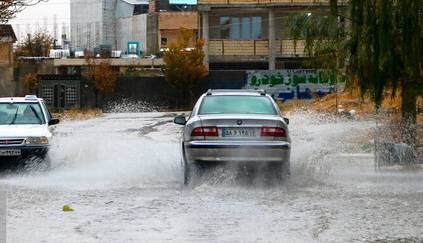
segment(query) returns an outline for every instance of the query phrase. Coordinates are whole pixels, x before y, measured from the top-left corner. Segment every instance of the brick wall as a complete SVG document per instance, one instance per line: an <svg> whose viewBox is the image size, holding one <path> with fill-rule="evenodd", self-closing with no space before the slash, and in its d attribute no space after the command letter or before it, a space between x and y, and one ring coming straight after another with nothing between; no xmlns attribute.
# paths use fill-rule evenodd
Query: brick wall
<svg viewBox="0 0 423 243"><path fill-rule="evenodd" d="M0 43L0 64L12 64L12 44L10 43Z"/></svg>
<svg viewBox="0 0 423 243"><path fill-rule="evenodd" d="M11 96L15 96L16 82L13 81L13 66L9 65L0 64L0 97Z"/></svg>
<svg viewBox="0 0 423 243"><path fill-rule="evenodd" d="M159 27L161 30L164 29L168 30L172 29L176 29L177 30L182 27L189 29L197 29L198 27L198 17L197 12L164 12L159 14Z"/></svg>
<svg viewBox="0 0 423 243"><path fill-rule="evenodd" d="M12 50L12 44L10 43L0 43L0 97L9 96L13 96L15 95L16 83L14 80L13 59L12 56L13 55Z"/></svg>
<svg viewBox="0 0 423 243"><path fill-rule="evenodd" d="M185 28L193 31L193 37L189 44L192 48L194 46L194 42L197 37L198 20L198 16L196 12L165 12L159 14L159 30L160 28L159 36L159 40L158 40L160 48L168 47L170 43L177 41L179 34L180 28ZM167 40L167 43L163 43L162 40L163 39Z"/></svg>

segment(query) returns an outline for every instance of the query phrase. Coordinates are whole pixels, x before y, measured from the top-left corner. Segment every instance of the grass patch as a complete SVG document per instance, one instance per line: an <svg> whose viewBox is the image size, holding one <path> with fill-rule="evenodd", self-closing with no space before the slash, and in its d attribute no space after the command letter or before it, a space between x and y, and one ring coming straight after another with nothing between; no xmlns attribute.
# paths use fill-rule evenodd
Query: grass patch
<svg viewBox="0 0 423 243"><path fill-rule="evenodd" d="M309 110L324 113L336 113L336 94L330 94L320 98L315 98L311 100L294 100L284 103L278 102L279 107L285 114L296 110ZM338 94L338 101L339 107L337 108L347 111L355 110L357 116L362 117L370 116L375 114L375 109L373 101L369 98L362 98L357 92L345 91ZM387 93L382 105L382 112L392 114L394 118L400 120L401 100L399 93L393 98L391 94ZM419 124L423 124L423 114L421 111L417 118ZM418 98L418 107L423 108L423 98Z"/></svg>
<svg viewBox="0 0 423 243"><path fill-rule="evenodd" d="M85 120L93 118L98 116L102 114L102 110L100 109L88 109L86 110L72 109L70 110L66 110L63 112L59 113L55 113L54 112L53 117L57 118L61 120Z"/></svg>

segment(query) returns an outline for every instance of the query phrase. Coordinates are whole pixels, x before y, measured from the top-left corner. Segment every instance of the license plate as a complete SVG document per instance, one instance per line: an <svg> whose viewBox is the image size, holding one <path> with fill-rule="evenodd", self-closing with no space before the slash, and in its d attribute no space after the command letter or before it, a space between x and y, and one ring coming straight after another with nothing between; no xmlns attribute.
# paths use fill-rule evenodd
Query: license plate
<svg viewBox="0 0 423 243"><path fill-rule="evenodd" d="M21 154L21 150L17 149L11 149L9 150L0 150L0 156L20 156Z"/></svg>
<svg viewBox="0 0 423 243"><path fill-rule="evenodd" d="M247 128L224 128L222 131L222 136L225 137L255 137L257 136L256 131L255 129Z"/></svg>

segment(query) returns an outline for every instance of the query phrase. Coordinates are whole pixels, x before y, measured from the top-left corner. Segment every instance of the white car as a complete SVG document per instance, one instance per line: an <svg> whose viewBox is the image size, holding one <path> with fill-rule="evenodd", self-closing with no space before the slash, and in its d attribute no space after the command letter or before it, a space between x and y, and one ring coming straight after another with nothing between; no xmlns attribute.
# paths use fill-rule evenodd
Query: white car
<svg viewBox="0 0 423 243"><path fill-rule="evenodd" d="M32 96L7 98L0 98L0 158L8 158L26 159L34 156L44 159L47 153L52 135L50 127L59 123L59 119L53 119L44 101L36 96L30 95Z"/></svg>

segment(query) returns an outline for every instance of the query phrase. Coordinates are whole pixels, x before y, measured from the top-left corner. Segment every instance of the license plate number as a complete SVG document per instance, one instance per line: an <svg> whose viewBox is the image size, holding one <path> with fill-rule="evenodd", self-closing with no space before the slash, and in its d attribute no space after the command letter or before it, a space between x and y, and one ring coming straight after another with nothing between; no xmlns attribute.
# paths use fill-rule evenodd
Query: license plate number
<svg viewBox="0 0 423 243"><path fill-rule="evenodd" d="M17 149L11 149L9 150L0 150L0 156L20 156L21 154L21 150Z"/></svg>
<svg viewBox="0 0 423 243"><path fill-rule="evenodd" d="M224 137L256 137L256 131L253 129L232 128L231 128L225 128L224 130L223 128L222 135Z"/></svg>

